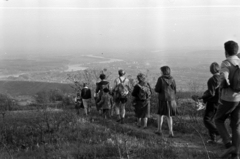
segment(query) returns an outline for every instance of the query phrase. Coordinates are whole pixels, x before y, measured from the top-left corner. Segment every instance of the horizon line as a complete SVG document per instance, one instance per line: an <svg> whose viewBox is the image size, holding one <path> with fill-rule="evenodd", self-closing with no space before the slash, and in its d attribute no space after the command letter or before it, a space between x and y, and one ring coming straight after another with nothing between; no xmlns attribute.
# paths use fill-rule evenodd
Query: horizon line
<svg viewBox="0 0 240 159"><path fill-rule="evenodd" d="M121 7L123 8L119 7L97 8L90 8L72 7L0 7L0 9L10 9L8 10L15 9L31 9L50 10L55 10L53 9L60 10L116 10L130 10L147 9L175 9L188 8L192 9L190 8L240 8L240 5L225 5L227 6L220 5L216 5L214 6L178 6L160 7Z"/></svg>

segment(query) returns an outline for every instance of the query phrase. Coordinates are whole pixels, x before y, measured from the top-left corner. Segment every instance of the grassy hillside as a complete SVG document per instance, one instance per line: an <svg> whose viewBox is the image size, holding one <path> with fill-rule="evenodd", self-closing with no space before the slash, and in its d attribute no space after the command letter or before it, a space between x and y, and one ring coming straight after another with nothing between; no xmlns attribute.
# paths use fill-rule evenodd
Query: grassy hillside
<svg viewBox="0 0 240 159"><path fill-rule="evenodd" d="M107 120L101 116L93 109L91 115L87 117L82 114L77 116L74 109L43 109L20 111L15 111L7 112L4 118L0 118L0 134L3 138L0 138L0 159L14 158L19 159L30 159L34 158L39 159L56 159L60 158L65 159L151 159L180 159L184 158L193 159L211 159L218 158L218 156L224 148L222 143L213 145L205 142L208 138L208 133L202 122L202 115L203 111L196 111L191 100L187 99L180 99L178 102L180 111L179 115L174 117L174 128L175 138L168 138L168 130L166 120L163 126L163 136L159 136L154 133L156 129L156 114L153 112L148 124L148 129L137 128L136 121L133 111L129 110L127 112L125 124L117 124L115 116ZM155 110L156 104L152 103L152 110Z"/></svg>
<svg viewBox="0 0 240 159"><path fill-rule="evenodd" d="M72 92L74 91L70 84L52 83L42 82L24 81L0 81L0 93L6 93L14 96L21 95L33 95L37 93L37 92L44 91L52 89L59 89L63 91L64 92Z"/></svg>

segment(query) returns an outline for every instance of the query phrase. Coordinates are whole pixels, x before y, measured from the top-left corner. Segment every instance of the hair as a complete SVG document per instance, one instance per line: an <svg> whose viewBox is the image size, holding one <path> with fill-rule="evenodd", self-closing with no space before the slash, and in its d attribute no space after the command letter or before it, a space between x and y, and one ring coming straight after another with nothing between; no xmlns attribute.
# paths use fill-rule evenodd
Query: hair
<svg viewBox="0 0 240 159"><path fill-rule="evenodd" d="M125 71L121 69L118 71L119 76L121 76L125 75Z"/></svg>
<svg viewBox="0 0 240 159"><path fill-rule="evenodd" d="M237 43L233 41L226 41L228 42L224 43L224 47L227 54L231 56L234 55L236 55L238 51L239 47Z"/></svg>
<svg viewBox="0 0 240 159"><path fill-rule="evenodd" d="M210 66L210 72L213 74L219 73L220 71L220 67L218 63L217 62L213 62Z"/></svg>
<svg viewBox="0 0 240 159"><path fill-rule="evenodd" d="M109 91L109 89L108 88L104 88L103 91L103 92L108 93Z"/></svg>
<svg viewBox="0 0 240 159"><path fill-rule="evenodd" d="M169 66L164 66L160 68L161 71L163 75L171 75L171 70Z"/></svg>
<svg viewBox="0 0 240 159"><path fill-rule="evenodd" d="M83 87L86 87L88 84L87 83L83 83Z"/></svg>
<svg viewBox="0 0 240 159"><path fill-rule="evenodd" d="M137 76L138 81L141 82L145 82L146 78L146 75L142 74L144 73L139 73Z"/></svg>
<svg viewBox="0 0 240 159"><path fill-rule="evenodd" d="M104 80L106 77L106 75L104 74L100 74L99 78L102 80Z"/></svg>

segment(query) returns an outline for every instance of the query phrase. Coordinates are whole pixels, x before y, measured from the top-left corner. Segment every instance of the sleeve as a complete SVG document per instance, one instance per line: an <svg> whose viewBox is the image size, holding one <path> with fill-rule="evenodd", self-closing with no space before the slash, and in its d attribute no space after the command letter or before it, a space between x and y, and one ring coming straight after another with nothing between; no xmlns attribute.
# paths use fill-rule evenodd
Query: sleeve
<svg viewBox="0 0 240 159"><path fill-rule="evenodd" d="M91 89L89 89L89 98L92 98Z"/></svg>
<svg viewBox="0 0 240 159"><path fill-rule="evenodd" d="M83 98L84 92L84 87L81 91L81 98Z"/></svg>
<svg viewBox="0 0 240 159"><path fill-rule="evenodd" d="M101 105L103 104L105 99L103 94L101 97L101 100L96 104Z"/></svg>
<svg viewBox="0 0 240 159"><path fill-rule="evenodd" d="M173 88L173 89L176 95L177 92L176 89L177 91L176 87L176 83L174 78L173 81L173 86L172 84Z"/></svg>
<svg viewBox="0 0 240 159"><path fill-rule="evenodd" d="M161 93L162 82L160 77L159 79L158 77L158 80L155 86L155 92L160 93Z"/></svg>
<svg viewBox="0 0 240 159"><path fill-rule="evenodd" d="M111 97L110 99L111 107L113 107L113 98Z"/></svg>
<svg viewBox="0 0 240 159"><path fill-rule="evenodd" d="M133 91L132 90L132 95L133 97L137 97L138 92L138 88L137 85L135 85Z"/></svg>
<svg viewBox="0 0 240 159"><path fill-rule="evenodd" d="M98 93L100 90L100 84L98 83L96 83L96 89L95 93Z"/></svg>
<svg viewBox="0 0 240 159"><path fill-rule="evenodd" d="M152 93L152 89L149 83L147 83L148 86L150 90L151 96L153 92Z"/></svg>
<svg viewBox="0 0 240 159"><path fill-rule="evenodd" d="M115 79L113 83L112 91L115 91L115 89L117 85L117 79Z"/></svg>
<svg viewBox="0 0 240 159"><path fill-rule="evenodd" d="M225 81L227 85L230 85L229 78L229 72L230 72L228 68L230 63L225 60L225 61L222 62L221 67L220 73L221 75L222 81Z"/></svg>
<svg viewBox="0 0 240 159"><path fill-rule="evenodd" d="M207 83L208 88L204 93L202 97L202 98L205 104L207 101L207 100L215 96L215 93L216 87L212 79L213 78L210 78Z"/></svg>
<svg viewBox="0 0 240 159"><path fill-rule="evenodd" d="M131 90L130 81L131 80L127 79L127 84L126 84L128 88L129 92L133 91Z"/></svg>

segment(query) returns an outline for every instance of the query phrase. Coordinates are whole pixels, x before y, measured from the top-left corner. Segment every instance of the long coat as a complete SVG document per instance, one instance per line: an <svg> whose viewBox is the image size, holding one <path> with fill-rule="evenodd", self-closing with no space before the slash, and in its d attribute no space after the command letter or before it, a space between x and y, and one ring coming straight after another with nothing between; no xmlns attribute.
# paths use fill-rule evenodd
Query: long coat
<svg viewBox="0 0 240 159"><path fill-rule="evenodd" d="M175 100L176 92L176 84L174 78L172 76L168 76L164 75L160 77L159 77L155 87L155 92L159 93L158 94L158 97L159 101L171 101Z"/></svg>

